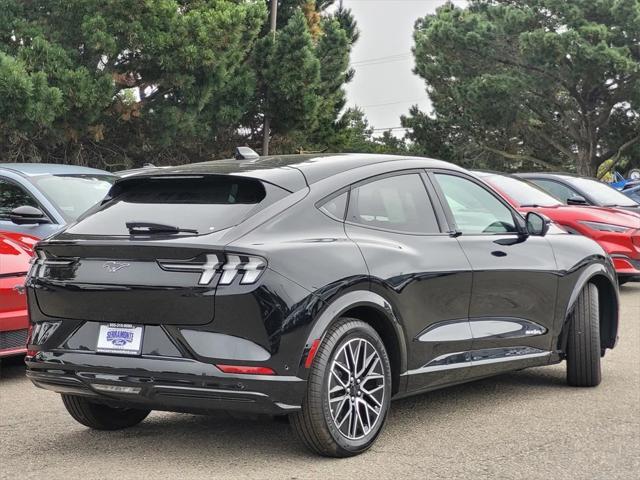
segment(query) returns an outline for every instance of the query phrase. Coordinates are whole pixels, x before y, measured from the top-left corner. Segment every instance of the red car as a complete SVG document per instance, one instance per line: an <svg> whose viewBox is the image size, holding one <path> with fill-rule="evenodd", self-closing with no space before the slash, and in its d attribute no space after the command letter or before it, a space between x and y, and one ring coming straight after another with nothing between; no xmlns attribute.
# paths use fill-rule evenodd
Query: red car
<svg viewBox="0 0 640 480"><path fill-rule="evenodd" d="M28 235L10 232L0 232L0 357L23 354L26 352L26 346L29 322L27 312L26 298L23 286L33 252L33 247L39 239Z"/></svg>
<svg viewBox="0 0 640 480"><path fill-rule="evenodd" d="M584 235L597 241L611 257L617 272L620 284L635 280L640 282L640 218L635 213L617 209L603 207L566 205L528 181L504 174L481 172L474 172L483 180L497 191L518 210L523 213L534 211L544 214L556 224L561 226L570 233Z"/></svg>

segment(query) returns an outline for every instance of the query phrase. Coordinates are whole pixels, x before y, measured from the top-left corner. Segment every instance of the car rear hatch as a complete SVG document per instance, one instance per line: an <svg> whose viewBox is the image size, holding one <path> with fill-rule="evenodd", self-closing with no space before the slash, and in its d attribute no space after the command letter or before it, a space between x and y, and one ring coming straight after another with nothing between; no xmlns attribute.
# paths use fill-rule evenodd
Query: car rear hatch
<svg viewBox="0 0 640 480"><path fill-rule="evenodd" d="M31 273L29 294L34 294L41 313L51 317L118 323L200 325L213 320L215 290L226 269L237 268L247 279L246 270L264 268L264 264L252 257L232 256L224 252L223 236L232 228L290 192L273 185L254 179L228 175L185 175L183 176L130 178L117 183L103 204L93 209L88 216L37 248L37 259Z"/></svg>

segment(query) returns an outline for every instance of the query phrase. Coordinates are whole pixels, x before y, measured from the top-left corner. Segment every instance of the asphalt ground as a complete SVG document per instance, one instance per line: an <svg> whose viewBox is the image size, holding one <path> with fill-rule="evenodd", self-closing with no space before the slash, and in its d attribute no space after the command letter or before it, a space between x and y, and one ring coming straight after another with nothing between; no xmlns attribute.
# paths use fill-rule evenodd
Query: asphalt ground
<svg viewBox="0 0 640 480"><path fill-rule="evenodd" d="M0 479L186 479L197 478L246 479L436 479L640 479L640 282L621 287L622 308L619 345L603 359L603 384L592 390L565 386L565 364L527 370L453 387L394 402L385 429L370 451L354 458L340 460L315 457L300 446L286 422L235 419L224 413L212 417L156 412L136 428L114 432L94 432L72 421L56 394L33 387L24 375L24 367L18 359L3 362L0 376Z"/></svg>

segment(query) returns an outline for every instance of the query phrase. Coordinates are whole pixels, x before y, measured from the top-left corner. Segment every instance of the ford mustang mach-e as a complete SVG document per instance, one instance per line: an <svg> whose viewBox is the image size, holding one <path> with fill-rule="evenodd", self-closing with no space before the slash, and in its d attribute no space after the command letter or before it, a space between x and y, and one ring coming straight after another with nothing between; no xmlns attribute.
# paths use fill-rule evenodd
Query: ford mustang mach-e
<svg viewBox="0 0 640 480"><path fill-rule="evenodd" d="M577 386L595 386L601 382L600 357L617 342L618 300L615 271L608 255L591 238L550 231L548 220L533 211L524 218L487 185L457 166L431 159L369 155L306 155L222 161L159 169L150 168L116 181L104 201L61 232L39 244L26 286L33 329L27 354L28 375L36 386L59 392L70 415L84 426L107 430L134 426L155 409L204 413L218 409L290 416L294 431L310 449L323 455L342 457L363 452L378 438L393 399L504 372L567 361L567 383Z"/></svg>

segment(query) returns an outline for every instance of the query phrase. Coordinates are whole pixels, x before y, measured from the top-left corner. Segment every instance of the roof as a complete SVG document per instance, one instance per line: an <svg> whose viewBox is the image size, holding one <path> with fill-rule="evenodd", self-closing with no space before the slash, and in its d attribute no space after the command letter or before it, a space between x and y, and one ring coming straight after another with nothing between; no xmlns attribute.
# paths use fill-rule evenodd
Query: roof
<svg viewBox="0 0 640 480"><path fill-rule="evenodd" d="M373 164L411 159L418 159L424 162L423 168L460 168L446 162L426 158L418 157L370 154L306 154L304 155L288 155L260 157L256 159L242 160L229 159L195 163L171 167L148 167L134 172L130 171L125 174L126 179L144 176L161 176L199 174L233 174L253 177L276 184L293 191L331 176L340 174L353 169Z"/></svg>
<svg viewBox="0 0 640 480"><path fill-rule="evenodd" d="M509 173L495 171L485 170L471 170L471 174L472 173L478 177L483 178L493 176L507 176L512 177L513 175Z"/></svg>
<svg viewBox="0 0 640 480"><path fill-rule="evenodd" d="M528 172L526 173L518 173L515 175L525 178L558 178L562 179L585 178L589 178L594 179L590 177L581 177L578 175L566 172Z"/></svg>
<svg viewBox="0 0 640 480"><path fill-rule="evenodd" d="M112 175L111 173L103 170L88 167L72 165L41 163L0 163L0 169L7 169L21 174L26 176L49 175L80 175L84 174L105 175Z"/></svg>

